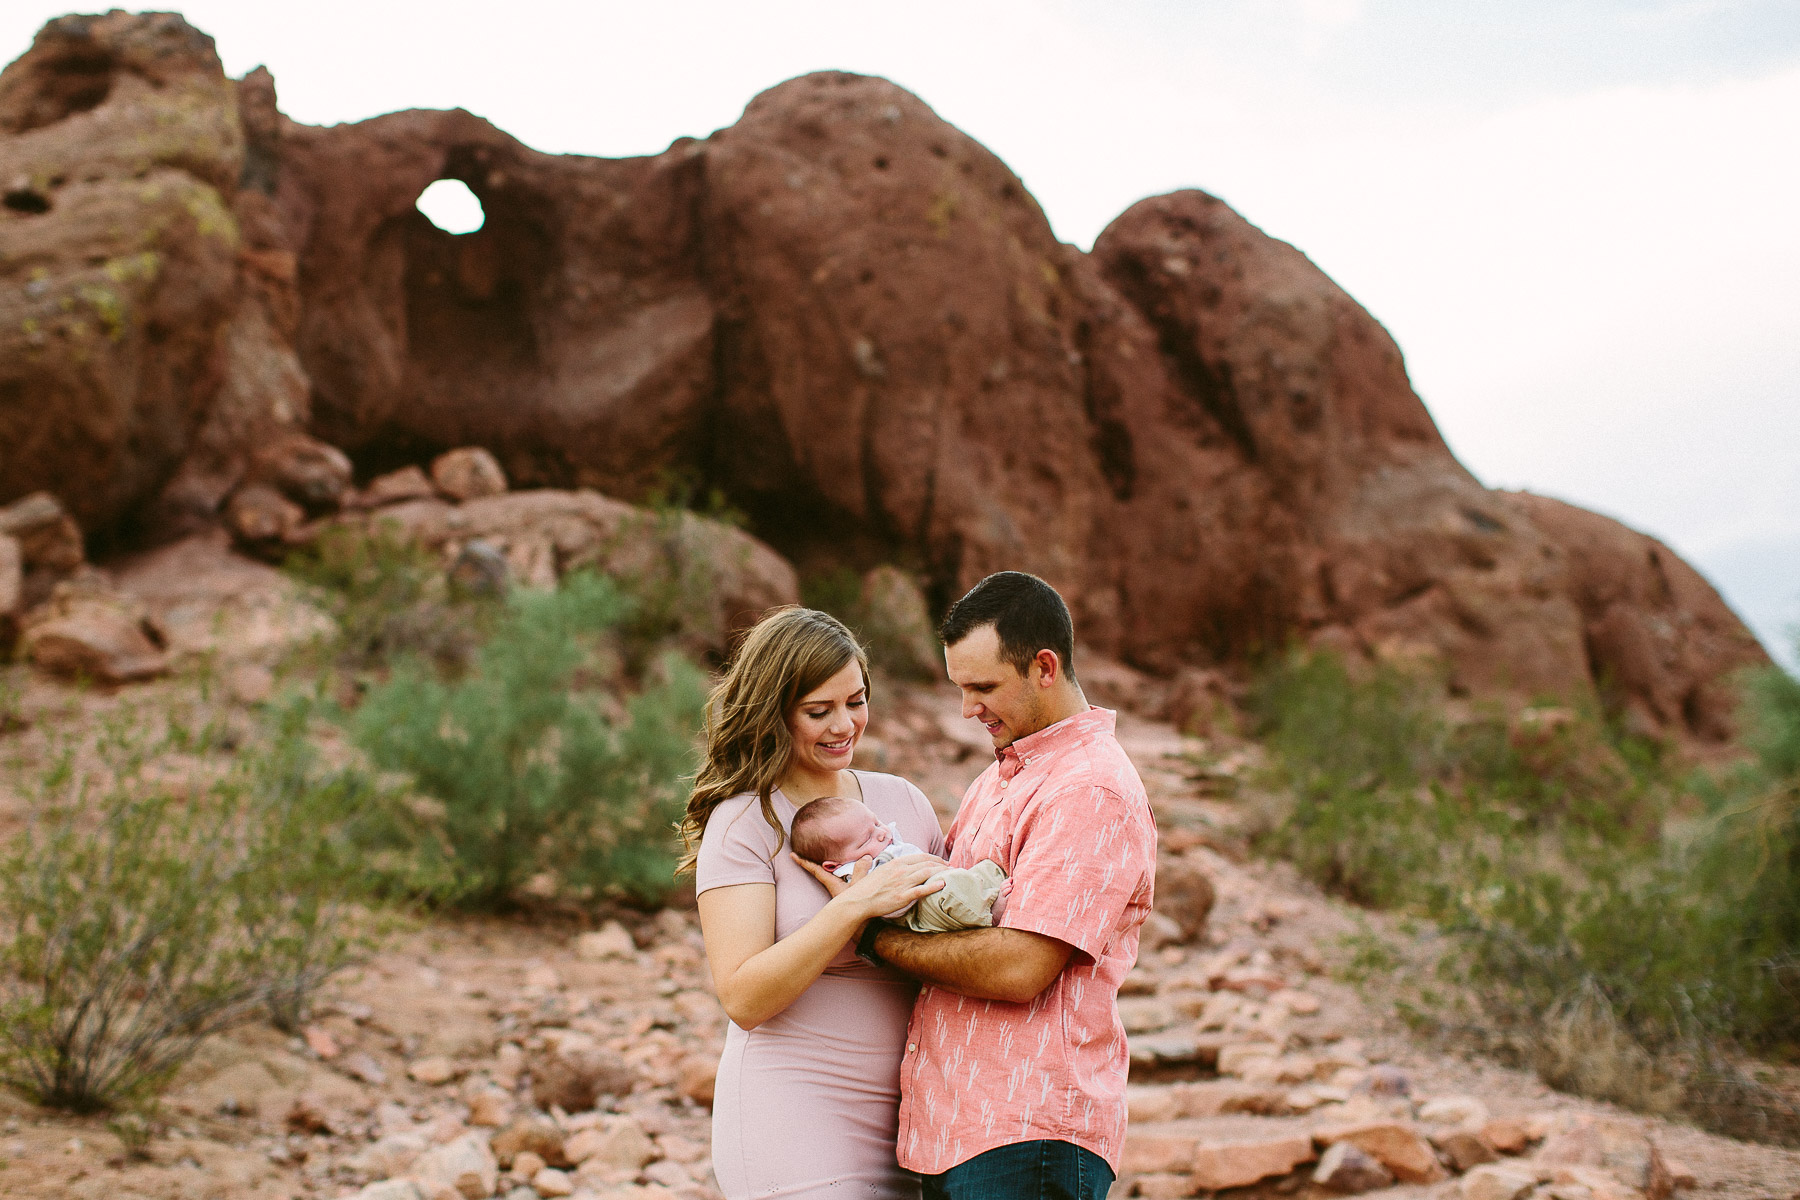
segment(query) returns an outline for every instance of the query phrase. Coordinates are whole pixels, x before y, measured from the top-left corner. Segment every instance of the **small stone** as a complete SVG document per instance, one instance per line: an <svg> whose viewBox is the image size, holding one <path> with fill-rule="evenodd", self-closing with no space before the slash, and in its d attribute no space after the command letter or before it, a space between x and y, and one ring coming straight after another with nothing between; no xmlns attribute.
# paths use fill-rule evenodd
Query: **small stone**
<svg viewBox="0 0 1800 1200"><path fill-rule="evenodd" d="M711 1108L714 1103L718 1062L716 1056L708 1054L692 1054L683 1059L679 1068L677 1080L677 1089L680 1095L702 1107Z"/></svg>
<svg viewBox="0 0 1800 1200"><path fill-rule="evenodd" d="M330 1032L319 1026L307 1026L302 1031L302 1035L309 1050L322 1060L333 1060L341 1053L341 1049Z"/></svg>
<svg viewBox="0 0 1800 1200"><path fill-rule="evenodd" d="M648 1164L643 1170L644 1177L654 1183L658 1183L671 1188L685 1186L693 1182L691 1174L680 1164L667 1160L660 1160Z"/></svg>
<svg viewBox="0 0 1800 1200"><path fill-rule="evenodd" d="M470 1113L469 1124L476 1127L497 1128L505 1126L511 1118L513 1104L509 1095L497 1088L490 1087L481 1089L468 1098Z"/></svg>
<svg viewBox="0 0 1800 1200"><path fill-rule="evenodd" d="M1177 1093L1168 1086L1143 1085L1127 1085L1128 1120L1133 1123L1159 1122L1175 1119L1181 1115Z"/></svg>
<svg viewBox="0 0 1800 1200"><path fill-rule="evenodd" d="M378 507L415 500L432 498L434 492L431 481L418 465L409 465L373 479L358 497L359 504L366 507Z"/></svg>
<svg viewBox="0 0 1800 1200"><path fill-rule="evenodd" d="M273 487L263 483L252 483L235 490L225 505L223 516L224 523L241 549L264 556L280 556L298 541L306 520L305 510Z"/></svg>
<svg viewBox="0 0 1800 1200"><path fill-rule="evenodd" d="M386 1084L387 1074L378 1061L365 1051L355 1050L345 1054L337 1064L339 1069L369 1085L378 1087Z"/></svg>
<svg viewBox="0 0 1800 1200"><path fill-rule="evenodd" d="M492 1151L502 1163L512 1164L528 1153L543 1163L556 1166L568 1166L580 1161L569 1154L568 1149L581 1134L566 1138L556 1122L541 1116L532 1115L519 1118L494 1135L491 1144Z"/></svg>
<svg viewBox="0 0 1800 1200"><path fill-rule="evenodd" d="M1174 1024L1177 1018L1173 1007L1169 1002L1153 997L1126 997L1117 1001L1117 1009L1127 1034L1148 1033L1164 1029Z"/></svg>
<svg viewBox="0 0 1800 1200"><path fill-rule="evenodd" d="M388 1179L370 1184L351 1196L349 1200L431 1200L415 1181L408 1179Z"/></svg>
<svg viewBox="0 0 1800 1200"><path fill-rule="evenodd" d="M503 596L508 590L513 571L504 552L496 545L483 539L474 539L464 546L448 570L447 577L454 588L465 594L490 597Z"/></svg>
<svg viewBox="0 0 1800 1200"><path fill-rule="evenodd" d="M1310 1016L1320 1011L1321 1003L1318 998L1306 992L1288 988L1284 988L1273 993L1270 998L1271 1003L1281 1004L1289 1012L1297 1016Z"/></svg>
<svg viewBox="0 0 1800 1200"><path fill-rule="evenodd" d="M1523 1154L1533 1140L1528 1134L1524 1122L1515 1118L1496 1118L1485 1122L1481 1127L1480 1132L1483 1138L1501 1153L1509 1155Z"/></svg>
<svg viewBox="0 0 1800 1200"><path fill-rule="evenodd" d="M1460 1183L1463 1200L1518 1200L1538 1185L1536 1173L1508 1165L1488 1165L1476 1167L1463 1177Z"/></svg>
<svg viewBox="0 0 1800 1200"><path fill-rule="evenodd" d="M527 970L524 982L526 988L544 991L559 990L562 986L561 978L554 968L544 965L538 965Z"/></svg>
<svg viewBox="0 0 1800 1200"><path fill-rule="evenodd" d="M0 640L9 637L13 623L22 610L24 602L24 567L23 554L18 541L9 535L0 532L0 624L6 624L6 630L0 630Z"/></svg>
<svg viewBox="0 0 1800 1200"><path fill-rule="evenodd" d="M407 1074L414 1080L428 1086L438 1086L454 1081L461 1073L458 1067L446 1057L434 1056L418 1060L409 1065Z"/></svg>
<svg viewBox="0 0 1800 1200"><path fill-rule="evenodd" d="M601 929L580 934L575 940L575 950L578 958L589 961L602 961L613 958L635 958L637 952L635 944L628 931L616 921L608 921Z"/></svg>
<svg viewBox="0 0 1800 1200"><path fill-rule="evenodd" d="M515 1042L503 1042L498 1048L495 1055L495 1061L489 1072L499 1086L510 1091L517 1086L518 1076L525 1068L525 1056L521 1047Z"/></svg>
<svg viewBox="0 0 1800 1200"><path fill-rule="evenodd" d="M1493 1162L1498 1158L1497 1150L1476 1131L1468 1128L1459 1128L1431 1134L1429 1139L1442 1158L1447 1159L1451 1169L1458 1173L1465 1172L1475 1166Z"/></svg>
<svg viewBox="0 0 1800 1200"><path fill-rule="evenodd" d="M1679 1189L1690 1189L1698 1186L1697 1177L1692 1169L1685 1163L1680 1160L1669 1158L1664 1160L1673 1187Z"/></svg>
<svg viewBox="0 0 1800 1200"><path fill-rule="evenodd" d="M1260 993L1265 995L1282 990L1286 987L1284 977L1270 969L1246 966L1227 971L1221 981L1220 986L1225 989L1245 993Z"/></svg>
<svg viewBox="0 0 1800 1200"><path fill-rule="evenodd" d="M439 492L452 501L461 502L503 494L507 491L508 483L504 472L492 454L481 447L464 447L447 452L433 461L430 472L432 481Z"/></svg>
<svg viewBox="0 0 1800 1200"><path fill-rule="evenodd" d="M536 1172L531 1178L531 1185L539 1197L562 1197L574 1195L575 1190L574 1184L569 1175L558 1169L546 1167Z"/></svg>
<svg viewBox="0 0 1800 1200"><path fill-rule="evenodd" d="M630 1117L621 1117L603 1127L583 1130L571 1136L564 1145L563 1152L571 1163L583 1165L594 1162L604 1167L628 1168L635 1172L656 1158L657 1149L638 1121Z"/></svg>
<svg viewBox="0 0 1800 1200"><path fill-rule="evenodd" d="M1272 1043L1259 1042L1255 1043L1236 1043L1224 1046L1218 1052L1217 1071L1223 1075L1241 1075L1248 1064L1258 1059L1272 1059L1279 1056L1281 1047Z"/></svg>
<svg viewBox="0 0 1800 1200"><path fill-rule="evenodd" d="M1242 998L1233 992L1217 992L1208 997L1198 1019L1199 1027L1203 1030L1211 1030L1224 1029L1233 1016L1236 1015L1243 1003Z"/></svg>
<svg viewBox="0 0 1800 1200"><path fill-rule="evenodd" d="M413 1165L412 1172L424 1185L447 1185L467 1200L483 1200L492 1196L498 1183L499 1167L483 1135L471 1133L430 1149Z"/></svg>
<svg viewBox="0 0 1800 1200"><path fill-rule="evenodd" d="M1184 1174L1157 1173L1136 1176L1135 1194L1148 1200L1177 1200L1192 1195L1194 1190L1190 1177Z"/></svg>
<svg viewBox="0 0 1800 1200"><path fill-rule="evenodd" d="M428 1148L427 1139L415 1132L388 1133L365 1148L351 1159L351 1166L369 1176L389 1177L404 1174Z"/></svg>
<svg viewBox="0 0 1800 1200"><path fill-rule="evenodd" d="M322 1099L315 1094L307 1093L295 1098L285 1117L288 1128L296 1132L312 1134L341 1132L347 1127L342 1118L329 1111Z"/></svg>
<svg viewBox="0 0 1800 1200"><path fill-rule="evenodd" d="M1374 1122L1363 1124L1329 1127L1314 1131L1313 1138L1327 1145L1347 1140L1377 1159L1403 1183L1436 1183L1446 1175L1430 1143L1412 1126L1398 1122Z"/></svg>
<svg viewBox="0 0 1800 1200"><path fill-rule="evenodd" d="M1359 1088L1372 1096L1383 1097L1408 1097L1411 1091L1411 1080L1401 1069L1386 1064L1382 1064L1371 1068Z"/></svg>
<svg viewBox="0 0 1800 1200"><path fill-rule="evenodd" d="M1287 1174L1315 1157L1311 1139L1302 1135L1200 1145L1195 1151L1192 1169L1194 1186L1200 1190L1217 1190L1248 1185L1262 1179Z"/></svg>
<svg viewBox="0 0 1800 1200"><path fill-rule="evenodd" d="M45 491L31 494L0 508L0 534L16 541L23 569L49 571L57 575L66 575L82 565L85 560L83 537L78 525L56 497Z"/></svg>
<svg viewBox="0 0 1800 1200"><path fill-rule="evenodd" d="M1389 1186L1395 1182L1393 1174L1378 1160L1349 1141L1336 1142L1325 1150L1313 1175L1314 1182L1335 1191L1347 1194L1355 1194Z"/></svg>
<svg viewBox="0 0 1800 1200"><path fill-rule="evenodd" d="M1464 1126L1479 1128L1489 1120L1489 1111L1485 1103L1476 1097L1465 1095L1451 1095L1421 1100L1416 1107L1417 1118L1426 1124Z"/></svg>
<svg viewBox="0 0 1800 1200"><path fill-rule="evenodd" d="M529 1150L521 1152L514 1157L510 1169L513 1174L528 1180L547 1165L544 1159L534 1152Z"/></svg>

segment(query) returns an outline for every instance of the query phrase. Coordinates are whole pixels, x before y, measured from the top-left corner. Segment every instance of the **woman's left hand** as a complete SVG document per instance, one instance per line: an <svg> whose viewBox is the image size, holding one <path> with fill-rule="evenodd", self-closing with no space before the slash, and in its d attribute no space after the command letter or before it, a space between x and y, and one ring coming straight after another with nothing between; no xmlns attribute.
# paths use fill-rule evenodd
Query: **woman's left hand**
<svg viewBox="0 0 1800 1200"><path fill-rule="evenodd" d="M873 859L867 856L855 863L851 880L846 880L827 871L817 864L790 853L792 860L807 871L825 887L830 896L834 898L846 891L872 869ZM946 868L949 864L937 856L921 853L894 860L894 862L908 864L918 863L933 864L936 871Z"/></svg>

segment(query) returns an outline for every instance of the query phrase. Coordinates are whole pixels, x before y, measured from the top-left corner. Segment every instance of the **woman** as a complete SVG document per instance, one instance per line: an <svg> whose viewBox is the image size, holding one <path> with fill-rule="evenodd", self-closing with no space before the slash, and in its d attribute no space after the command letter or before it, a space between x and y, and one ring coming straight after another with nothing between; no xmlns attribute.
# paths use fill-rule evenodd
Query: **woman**
<svg viewBox="0 0 1800 1200"><path fill-rule="evenodd" d="M845 626L824 612L788 607L769 614L749 633L710 700L704 757L681 829L696 877L699 914L717 995L731 1020L716 1085L713 1124L713 1168L726 1197L918 1197L918 1183L895 1164L899 1069L916 987L855 957L852 947L867 920L905 907L940 886L928 879L944 863L929 855L911 855L874 870L860 865L850 887L833 899L788 850L788 832L798 808L826 795L859 797L908 841L939 853L944 840L931 805L916 787L895 776L849 769L867 720L869 683L865 653Z"/></svg>

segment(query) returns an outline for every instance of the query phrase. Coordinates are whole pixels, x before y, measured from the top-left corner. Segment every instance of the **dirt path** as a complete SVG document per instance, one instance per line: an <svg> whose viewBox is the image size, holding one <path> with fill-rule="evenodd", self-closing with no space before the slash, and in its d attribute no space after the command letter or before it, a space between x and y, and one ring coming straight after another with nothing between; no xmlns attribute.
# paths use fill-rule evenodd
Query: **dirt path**
<svg viewBox="0 0 1800 1200"><path fill-rule="evenodd" d="M172 1088L147 1160L130 1160L103 1119L55 1115L0 1097L0 1196L77 1200L235 1200L359 1196L372 1200L454 1197L627 1196L715 1197L707 1151L711 1073L724 1033L691 914L671 911L590 930L574 923L449 919L406 934L332 985L303 1038L251 1024L212 1041ZM1166 872L1193 863L1212 878L1218 899L1203 935L1188 945L1153 932L1120 1004L1134 1042L1133 1135L1116 1195L1179 1196L1238 1186L1277 1194L1327 1194L1313 1179L1323 1163L1340 1185L1383 1195L1467 1196L1471 1200L1598 1200L1667 1191L1672 1166L1685 1194L1724 1200L1783 1200L1800 1194L1800 1153L1741 1143L1553 1093L1528 1075L1431 1051L1335 975L1360 915L1297 881L1290 870L1230 854L1237 804L1225 795L1244 758L1126 715L1120 733L1147 782L1162 830ZM985 738L958 717L952 692L889 688L860 763L909 775L946 814L986 758ZM1461 1175L1445 1167L1492 1155L1495 1147L1523 1151ZM87 715L105 699L62 697L60 712Z"/></svg>

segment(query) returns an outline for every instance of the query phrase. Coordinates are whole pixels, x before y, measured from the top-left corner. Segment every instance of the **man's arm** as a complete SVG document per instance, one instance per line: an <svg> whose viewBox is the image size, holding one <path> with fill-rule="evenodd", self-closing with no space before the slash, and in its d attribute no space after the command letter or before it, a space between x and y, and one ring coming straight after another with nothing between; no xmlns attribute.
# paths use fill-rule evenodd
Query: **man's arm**
<svg viewBox="0 0 1800 1200"><path fill-rule="evenodd" d="M872 947L878 957L922 981L974 998L1019 1003L1030 1002L1056 979L1073 953L1072 946L1049 936L1011 928L987 928L921 935L898 927L885 927L874 936Z"/></svg>

